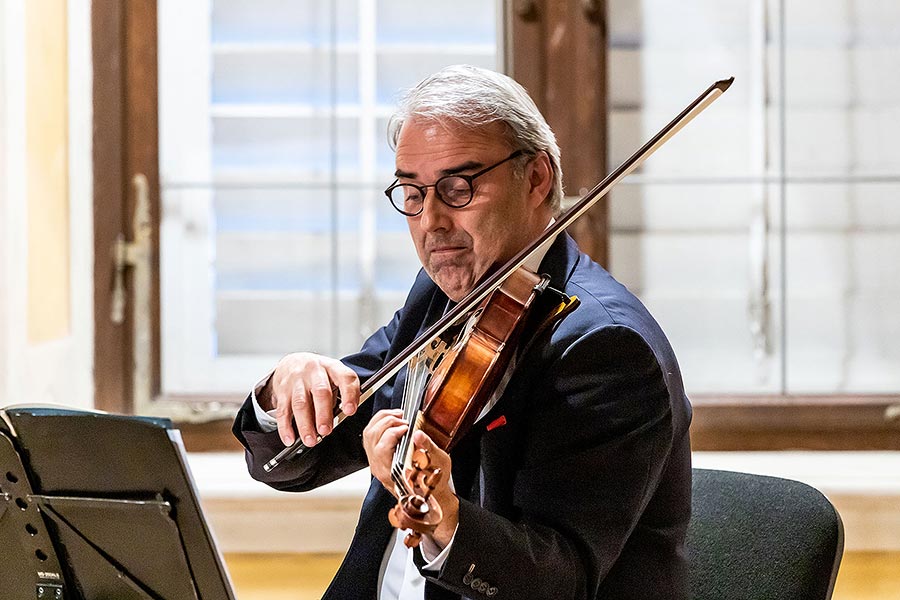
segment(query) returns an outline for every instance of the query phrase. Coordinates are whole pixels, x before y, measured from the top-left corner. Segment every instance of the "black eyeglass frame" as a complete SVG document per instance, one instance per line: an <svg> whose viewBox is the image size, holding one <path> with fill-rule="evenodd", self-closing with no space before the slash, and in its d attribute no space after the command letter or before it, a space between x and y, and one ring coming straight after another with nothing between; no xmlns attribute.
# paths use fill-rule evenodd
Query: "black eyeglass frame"
<svg viewBox="0 0 900 600"><path fill-rule="evenodd" d="M473 181L477 178L507 162L526 154L526 150L518 149L502 160L479 171L471 175L459 174L444 175L431 185L419 185L411 183L399 183L399 178L395 180L384 192L393 207L402 214L409 217L417 216L424 211L424 201L426 197L428 188L434 188L435 194L439 200L449 207L458 209L468 206L474 198L474 186ZM451 178L460 178L468 183L469 191L469 197L467 201L461 204L452 204L446 201L439 191L437 186L443 181ZM392 197L393 190L405 186L415 188L420 192L422 199L422 205L417 212L412 213L399 208Z"/></svg>

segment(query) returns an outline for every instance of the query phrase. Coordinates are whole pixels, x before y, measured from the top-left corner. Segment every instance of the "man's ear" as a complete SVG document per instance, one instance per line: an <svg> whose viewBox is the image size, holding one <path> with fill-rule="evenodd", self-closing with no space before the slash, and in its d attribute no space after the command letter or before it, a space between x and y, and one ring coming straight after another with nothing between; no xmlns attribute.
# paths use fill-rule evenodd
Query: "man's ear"
<svg viewBox="0 0 900 600"><path fill-rule="evenodd" d="M526 175L529 185L529 203L535 207L543 203L549 194L553 183L553 171L549 156L546 151L541 151L526 165Z"/></svg>

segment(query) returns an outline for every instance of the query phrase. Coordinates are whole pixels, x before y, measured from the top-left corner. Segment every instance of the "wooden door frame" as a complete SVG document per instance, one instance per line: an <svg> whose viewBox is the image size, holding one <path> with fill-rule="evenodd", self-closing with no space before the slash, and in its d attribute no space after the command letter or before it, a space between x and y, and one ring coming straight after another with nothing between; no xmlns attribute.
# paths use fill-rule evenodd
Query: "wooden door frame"
<svg viewBox="0 0 900 600"><path fill-rule="evenodd" d="M95 328L94 361L95 405L98 409L127 414L133 413L132 366L132 319L130 303L126 304L125 321L119 325L111 321L112 297L115 274L112 251L118 236L123 233L130 240L133 234L131 221L134 209L133 174L143 173L149 182L150 210L153 227L153 247L158 250L160 214L158 149L157 38L157 0L93 0L92 9L93 109L94 113L93 164L94 196L94 314ZM153 346L152 391L155 396L160 389L160 309L158 252L154 252L152 260L152 298ZM126 271L126 290L130 288L129 275Z"/></svg>
<svg viewBox="0 0 900 600"><path fill-rule="evenodd" d="M607 174L607 58L608 38L605 1L564 0L551 2L534 0L507 0L504 4L505 70L527 89L556 135L560 149L566 196L580 198ZM609 264L608 200L602 199L569 229L583 251L604 267Z"/></svg>

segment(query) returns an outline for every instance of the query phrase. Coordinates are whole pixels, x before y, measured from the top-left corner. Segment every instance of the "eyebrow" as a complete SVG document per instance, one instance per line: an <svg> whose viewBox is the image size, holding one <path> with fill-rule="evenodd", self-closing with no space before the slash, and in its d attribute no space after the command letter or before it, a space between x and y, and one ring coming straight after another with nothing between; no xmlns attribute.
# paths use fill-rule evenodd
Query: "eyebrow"
<svg viewBox="0 0 900 600"><path fill-rule="evenodd" d="M485 164L477 161L469 161L447 169L444 169L439 172L439 176L444 176L458 174L464 171L477 169L483 167ZM396 178L413 179L417 177L416 173L403 171L399 169L397 169L394 174Z"/></svg>

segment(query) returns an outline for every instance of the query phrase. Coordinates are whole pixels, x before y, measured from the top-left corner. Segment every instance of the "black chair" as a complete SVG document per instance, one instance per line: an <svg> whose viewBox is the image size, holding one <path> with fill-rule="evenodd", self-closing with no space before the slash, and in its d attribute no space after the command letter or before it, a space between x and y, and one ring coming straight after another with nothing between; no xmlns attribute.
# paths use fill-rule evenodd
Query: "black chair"
<svg viewBox="0 0 900 600"><path fill-rule="evenodd" d="M805 484L785 479L725 471L693 469L692 516L687 537L691 599L697 600L826 600L831 598L843 550L843 526L838 512L819 491Z"/></svg>

